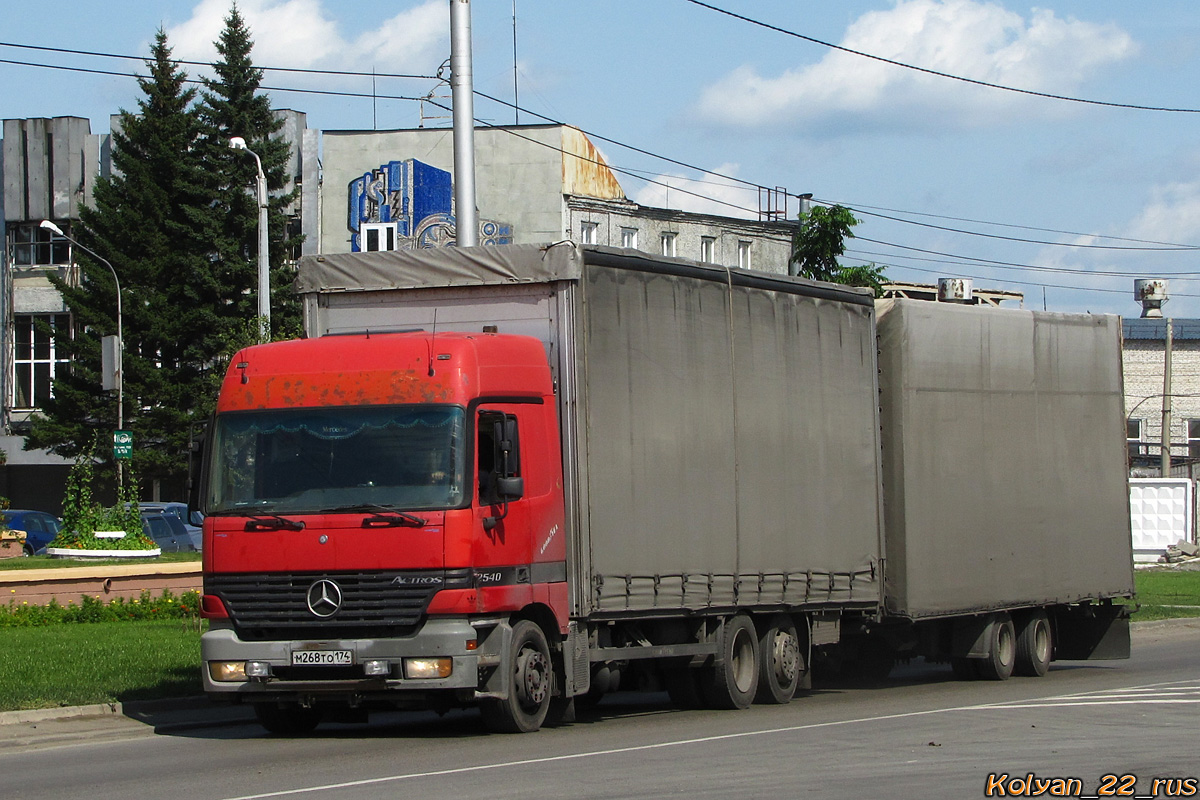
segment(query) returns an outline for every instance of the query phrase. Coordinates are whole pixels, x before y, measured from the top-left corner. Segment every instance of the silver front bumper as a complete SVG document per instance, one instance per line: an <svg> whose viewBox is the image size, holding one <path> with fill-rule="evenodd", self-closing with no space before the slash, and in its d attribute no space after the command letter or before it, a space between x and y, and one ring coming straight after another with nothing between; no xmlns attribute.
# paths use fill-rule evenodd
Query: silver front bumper
<svg viewBox="0 0 1200 800"><path fill-rule="evenodd" d="M465 618L440 619L431 618L413 636L393 639L357 639L266 641L243 641L228 624L218 623L201 637L202 675L204 692L216 694L271 694L304 693L309 695L443 690L448 689L476 689L479 677L480 654L467 648L468 641L478 641L479 633ZM301 650L349 650L352 655L352 664L341 667L306 667L301 678L287 675L292 670L292 652ZM404 677L403 664L405 658L448 657L452 659L452 673L446 678L409 679ZM257 662L268 665L270 675L235 681L214 681L210 668L212 662ZM385 661L391 666L387 676L365 675L363 664L368 661Z"/></svg>

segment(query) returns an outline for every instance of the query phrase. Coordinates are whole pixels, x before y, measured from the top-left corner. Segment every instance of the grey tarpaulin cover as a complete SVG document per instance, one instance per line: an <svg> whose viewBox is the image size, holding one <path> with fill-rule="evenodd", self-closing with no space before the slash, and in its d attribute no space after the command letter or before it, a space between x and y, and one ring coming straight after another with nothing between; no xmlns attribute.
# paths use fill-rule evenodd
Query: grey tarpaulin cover
<svg viewBox="0 0 1200 800"><path fill-rule="evenodd" d="M306 327L310 335L381 328L480 331L485 327L542 337L559 385L572 600L576 613L681 608L699 609L761 603L877 607L881 600L881 515L874 310L871 292L628 250L564 243L320 256L300 259L298 285L305 298Z"/></svg>
<svg viewBox="0 0 1200 800"><path fill-rule="evenodd" d="M546 282L580 277L580 251L569 243L555 245L530 244L467 248L451 247L364 253L353 253L306 256L300 259L295 288L298 294L418 288L432 286L464 286Z"/></svg>
<svg viewBox="0 0 1200 800"><path fill-rule="evenodd" d="M885 600L890 612L916 618L1012 606L1057 603L1130 593L1133 589L1121 361L1121 325L1118 317L1034 312L903 300L881 302L878 315L886 543Z"/></svg>

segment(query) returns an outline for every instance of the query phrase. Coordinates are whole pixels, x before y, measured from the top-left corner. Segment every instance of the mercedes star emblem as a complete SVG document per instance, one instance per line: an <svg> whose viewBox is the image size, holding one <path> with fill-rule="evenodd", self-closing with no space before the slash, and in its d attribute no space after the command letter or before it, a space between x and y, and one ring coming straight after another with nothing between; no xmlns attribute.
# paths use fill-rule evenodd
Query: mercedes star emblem
<svg viewBox="0 0 1200 800"><path fill-rule="evenodd" d="M321 579L314 582L307 591L307 606L314 615L323 618L332 617L340 608L343 600L341 588L333 581L328 579Z"/></svg>

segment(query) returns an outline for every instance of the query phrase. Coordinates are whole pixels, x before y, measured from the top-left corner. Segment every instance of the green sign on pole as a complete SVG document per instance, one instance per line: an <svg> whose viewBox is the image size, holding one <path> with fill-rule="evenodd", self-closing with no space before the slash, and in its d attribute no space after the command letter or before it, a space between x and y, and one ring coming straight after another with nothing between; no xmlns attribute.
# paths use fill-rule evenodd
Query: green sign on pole
<svg viewBox="0 0 1200 800"><path fill-rule="evenodd" d="M113 436L113 454L115 459L128 460L132 458L133 444L133 439L132 432L127 430L116 430Z"/></svg>

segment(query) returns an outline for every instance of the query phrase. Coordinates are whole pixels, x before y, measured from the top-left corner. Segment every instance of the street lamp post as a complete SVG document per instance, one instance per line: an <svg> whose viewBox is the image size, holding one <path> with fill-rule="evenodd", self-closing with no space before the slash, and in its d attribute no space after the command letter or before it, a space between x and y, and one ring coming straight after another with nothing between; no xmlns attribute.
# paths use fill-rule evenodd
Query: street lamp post
<svg viewBox="0 0 1200 800"><path fill-rule="evenodd" d="M122 292L117 274L110 262L92 250L66 234L55 224L49 220L43 220L39 227L65 239L89 254L108 268L112 275L116 291L117 360L116 369L116 378L118 399L117 414L117 430L124 430L123 401L123 351L124 353L122 322ZM117 467L118 489L123 484L123 464L121 459L117 459Z"/></svg>
<svg viewBox="0 0 1200 800"><path fill-rule="evenodd" d="M268 233L268 201L267 182L260 157L253 151L249 149L244 137L232 137L229 141L229 145L232 149L244 151L254 158L257 170L258 234L259 241L258 254L258 316L260 320L259 342L267 342L270 335L270 299Z"/></svg>

